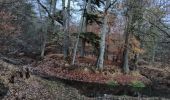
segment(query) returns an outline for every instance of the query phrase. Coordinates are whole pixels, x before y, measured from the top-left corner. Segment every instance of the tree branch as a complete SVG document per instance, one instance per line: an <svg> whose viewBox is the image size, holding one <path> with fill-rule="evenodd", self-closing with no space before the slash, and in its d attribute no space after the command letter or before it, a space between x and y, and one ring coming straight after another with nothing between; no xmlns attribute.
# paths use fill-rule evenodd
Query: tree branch
<svg viewBox="0 0 170 100"><path fill-rule="evenodd" d="M164 30L162 29L154 23L143 18L143 20L147 21L152 25L155 27L168 36L168 38L170 38L170 34Z"/></svg>
<svg viewBox="0 0 170 100"><path fill-rule="evenodd" d="M46 6L43 5L40 1L41 0L37 0L38 4L47 12L49 17L53 20L54 19L51 15Z"/></svg>
<svg viewBox="0 0 170 100"><path fill-rule="evenodd" d="M162 26L163 25L163 27L167 28L165 29L170 29L170 27L167 26L163 23L161 22L163 21L159 20L159 24L160 22Z"/></svg>
<svg viewBox="0 0 170 100"><path fill-rule="evenodd" d="M52 19L54 22L54 20L63 25L63 22L57 20L51 15L49 10L48 10L46 6L43 5L40 1L41 0L37 0L38 4L46 11L50 19Z"/></svg>
<svg viewBox="0 0 170 100"><path fill-rule="evenodd" d="M105 13L111 6L112 5L118 1L116 0L112 3L110 3L110 5L105 9Z"/></svg>

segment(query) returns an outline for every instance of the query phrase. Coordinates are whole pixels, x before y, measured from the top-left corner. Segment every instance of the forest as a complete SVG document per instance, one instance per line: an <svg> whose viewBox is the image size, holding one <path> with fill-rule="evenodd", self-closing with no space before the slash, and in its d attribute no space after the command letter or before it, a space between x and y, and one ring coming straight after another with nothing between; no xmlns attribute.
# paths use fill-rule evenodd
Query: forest
<svg viewBox="0 0 170 100"><path fill-rule="evenodd" d="M0 100L170 100L170 0L0 0Z"/></svg>

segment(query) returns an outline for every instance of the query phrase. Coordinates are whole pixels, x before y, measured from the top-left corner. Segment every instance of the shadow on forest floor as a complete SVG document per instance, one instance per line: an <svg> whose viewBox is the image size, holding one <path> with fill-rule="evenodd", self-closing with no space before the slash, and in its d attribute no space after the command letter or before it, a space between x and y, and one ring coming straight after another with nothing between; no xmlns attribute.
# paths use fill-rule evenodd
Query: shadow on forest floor
<svg viewBox="0 0 170 100"><path fill-rule="evenodd" d="M2 99L7 93L9 89L7 87L6 88L4 84L0 82L0 99Z"/></svg>
<svg viewBox="0 0 170 100"><path fill-rule="evenodd" d="M107 95L118 96L128 95L127 96L137 97L133 91L130 90L132 89L123 86L111 87L106 84L93 83L83 82L76 81L63 79L58 78L54 76L42 75L41 73L40 77L49 81L57 81L57 82L59 81L65 84L66 85L73 87L77 89L81 95L83 95L87 97L102 97ZM160 88L158 89L152 88L156 86L151 86L144 88L141 92L141 96L145 98L155 98L153 97L162 98L170 99L170 97L169 92L170 94L170 89Z"/></svg>

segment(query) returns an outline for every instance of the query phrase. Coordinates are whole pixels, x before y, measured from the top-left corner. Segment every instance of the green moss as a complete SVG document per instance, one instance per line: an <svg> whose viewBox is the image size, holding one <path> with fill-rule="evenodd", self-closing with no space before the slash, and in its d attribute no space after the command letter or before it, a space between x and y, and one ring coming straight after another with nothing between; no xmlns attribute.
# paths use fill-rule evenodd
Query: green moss
<svg viewBox="0 0 170 100"><path fill-rule="evenodd" d="M119 85L117 81L111 80L113 81L109 81L108 80L107 85L111 87L115 87Z"/></svg>
<svg viewBox="0 0 170 100"><path fill-rule="evenodd" d="M134 89L134 90L139 91L145 87L145 84L143 82L135 80L136 81L133 81L128 85Z"/></svg>

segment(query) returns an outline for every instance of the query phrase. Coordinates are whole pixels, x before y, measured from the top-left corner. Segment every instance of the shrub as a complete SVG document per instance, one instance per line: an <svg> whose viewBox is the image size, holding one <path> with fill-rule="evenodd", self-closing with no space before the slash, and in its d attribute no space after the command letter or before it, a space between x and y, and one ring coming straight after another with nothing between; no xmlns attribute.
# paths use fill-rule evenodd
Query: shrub
<svg viewBox="0 0 170 100"><path fill-rule="evenodd" d="M111 86L109 87L114 87L118 86L118 82L113 80L108 82L107 81L107 85Z"/></svg>
<svg viewBox="0 0 170 100"><path fill-rule="evenodd" d="M128 85L134 89L134 90L139 91L145 87L145 84L143 82L135 80L136 81L133 81Z"/></svg>

